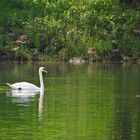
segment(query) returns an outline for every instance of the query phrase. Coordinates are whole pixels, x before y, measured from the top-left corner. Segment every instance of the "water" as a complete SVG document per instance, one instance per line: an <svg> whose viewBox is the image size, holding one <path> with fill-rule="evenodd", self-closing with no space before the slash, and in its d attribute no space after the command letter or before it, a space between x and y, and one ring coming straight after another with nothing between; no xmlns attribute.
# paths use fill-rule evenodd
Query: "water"
<svg viewBox="0 0 140 140"><path fill-rule="evenodd" d="M136 140L140 139L140 69L140 65L104 64L92 64L76 65L60 63L41 63L43 64L35 63L27 63L19 64L15 62L1 62L0 65L0 140ZM36 93L29 91L11 91L7 85L5 85L6 82L13 83L19 81L27 81L39 85L38 76L38 67L43 65L48 69L48 74L44 76L44 80L46 89L44 93Z"/></svg>

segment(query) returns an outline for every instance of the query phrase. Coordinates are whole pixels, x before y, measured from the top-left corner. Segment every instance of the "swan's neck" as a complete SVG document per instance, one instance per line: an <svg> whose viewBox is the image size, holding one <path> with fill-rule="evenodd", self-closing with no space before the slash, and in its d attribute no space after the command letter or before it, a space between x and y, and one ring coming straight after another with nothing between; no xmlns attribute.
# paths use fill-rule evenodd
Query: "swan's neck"
<svg viewBox="0 0 140 140"><path fill-rule="evenodd" d="M40 83L40 89L44 90L44 86L43 77L42 71L39 71L39 75Z"/></svg>

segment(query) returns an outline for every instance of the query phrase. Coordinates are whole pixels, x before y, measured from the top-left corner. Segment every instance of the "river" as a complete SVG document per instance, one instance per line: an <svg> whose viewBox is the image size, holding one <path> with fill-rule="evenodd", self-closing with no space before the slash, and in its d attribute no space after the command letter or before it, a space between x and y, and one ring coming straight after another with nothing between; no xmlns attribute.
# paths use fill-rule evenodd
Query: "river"
<svg viewBox="0 0 140 140"><path fill-rule="evenodd" d="M77 65L65 63L28 63L6 62L0 62L0 140L136 140L140 139L140 69L140 65L130 64L82 64ZM39 86L38 69L41 66L45 66L48 72L47 74L44 74L45 91L43 92L35 93L31 91L15 91L10 89L5 83L12 83L20 81L27 81Z"/></svg>

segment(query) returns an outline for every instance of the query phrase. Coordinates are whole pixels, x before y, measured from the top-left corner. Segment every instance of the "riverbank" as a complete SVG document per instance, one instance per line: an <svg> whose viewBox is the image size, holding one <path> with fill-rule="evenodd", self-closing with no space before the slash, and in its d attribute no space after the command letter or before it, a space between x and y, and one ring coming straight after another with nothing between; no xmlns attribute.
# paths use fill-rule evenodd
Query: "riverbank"
<svg viewBox="0 0 140 140"><path fill-rule="evenodd" d="M0 51L0 61L17 61L21 62L26 61L35 62L33 61L44 62L67 62L75 64L92 63L127 63L136 63L140 64L140 58L136 57L131 57L125 56L118 51L119 50L114 50L108 54L109 55L105 57L101 57L97 55L94 49L90 49L89 53L89 57L81 57L82 56L69 57L68 55L68 51L64 50L60 50L60 52L56 55L51 56L44 53L41 53L39 52L35 49L29 50L31 51L25 49L23 54L23 50L19 50L22 48L15 48L9 51L9 50ZM91 56L93 55L93 52L95 57L90 57Z"/></svg>
<svg viewBox="0 0 140 140"><path fill-rule="evenodd" d="M0 60L12 60L25 61L23 60L33 61L35 60L40 61L44 60L46 61L50 60L59 61L68 61L72 62L75 61L84 63L84 62L115 61L129 61L138 60L140 57L140 27L139 22L140 18L139 11L139 6L129 5L118 1L114 2L110 0L105 2L101 0L95 1L88 0L86 1L74 2L66 1L46 2L37 0L35 1L29 0L31 1L25 0L24 2L15 0L14 2L8 2L4 1L0 2Z"/></svg>

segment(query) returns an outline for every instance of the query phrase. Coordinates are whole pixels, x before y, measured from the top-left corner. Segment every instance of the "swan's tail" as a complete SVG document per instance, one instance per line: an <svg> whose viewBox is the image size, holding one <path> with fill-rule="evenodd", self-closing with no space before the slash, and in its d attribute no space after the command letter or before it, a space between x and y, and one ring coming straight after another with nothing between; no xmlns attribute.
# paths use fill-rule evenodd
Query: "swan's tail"
<svg viewBox="0 0 140 140"><path fill-rule="evenodd" d="M6 84L12 88L12 85L8 83L6 83Z"/></svg>

